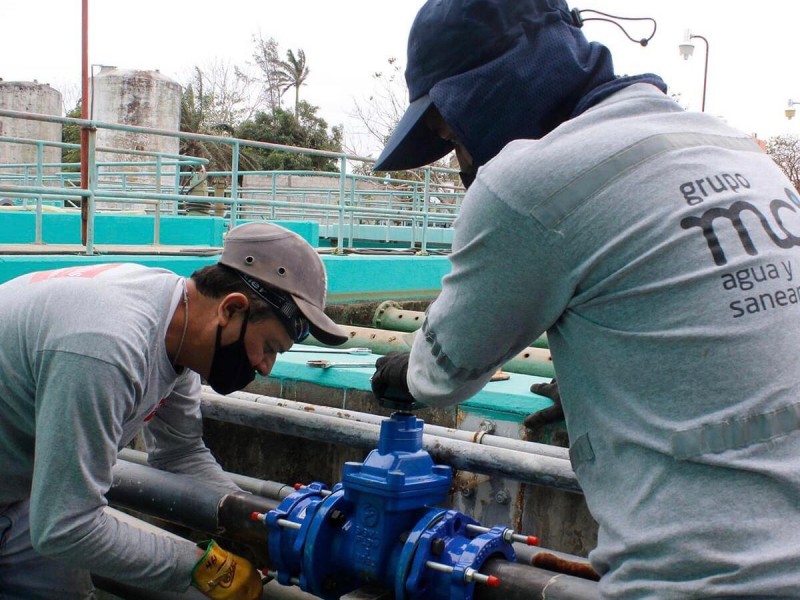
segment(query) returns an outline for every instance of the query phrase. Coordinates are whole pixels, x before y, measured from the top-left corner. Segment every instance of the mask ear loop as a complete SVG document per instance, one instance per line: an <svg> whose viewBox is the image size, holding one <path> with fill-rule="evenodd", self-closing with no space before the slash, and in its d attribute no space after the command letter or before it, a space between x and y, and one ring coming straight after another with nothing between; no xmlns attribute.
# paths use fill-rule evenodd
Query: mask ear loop
<svg viewBox="0 0 800 600"><path fill-rule="evenodd" d="M184 278L183 285L183 295L184 315L183 326L180 341L172 363L173 368L175 368L179 356L182 350L184 343L188 327L189 311L189 304L186 280Z"/></svg>
<svg viewBox="0 0 800 600"><path fill-rule="evenodd" d="M243 342L245 337L249 320L250 309L249 304L245 310L243 318L243 322L239 338L239 342Z"/></svg>

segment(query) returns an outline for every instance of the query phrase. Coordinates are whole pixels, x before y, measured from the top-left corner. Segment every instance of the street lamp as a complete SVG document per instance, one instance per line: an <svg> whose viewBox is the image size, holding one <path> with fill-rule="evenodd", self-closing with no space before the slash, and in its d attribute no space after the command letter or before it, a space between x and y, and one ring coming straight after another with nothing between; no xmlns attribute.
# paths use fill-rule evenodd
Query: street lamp
<svg viewBox="0 0 800 600"><path fill-rule="evenodd" d="M708 41L704 36L692 34L690 30L686 29L683 42L679 46L679 50L682 57L687 60L692 56L694 49L694 45L691 40L694 39L701 39L705 44L705 61L704 72L703 89L701 111L705 112L705 103L707 83L709 46Z"/></svg>
<svg viewBox="0 0 800 600"><path fill-rule="evenodd" d="M785 110L785 115L788 120L791 120L795 116L796 112L794 105L800 104L800 102L794 101L789 98L787 107Z"/></svg>

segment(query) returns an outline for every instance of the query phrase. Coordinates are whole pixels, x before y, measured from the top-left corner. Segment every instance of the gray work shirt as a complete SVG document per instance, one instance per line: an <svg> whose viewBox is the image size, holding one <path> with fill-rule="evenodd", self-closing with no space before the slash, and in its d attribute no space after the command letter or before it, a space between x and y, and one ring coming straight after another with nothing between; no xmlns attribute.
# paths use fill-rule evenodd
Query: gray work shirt
<svg viewBox="0 0 800 600"><path fill-rule="evenodd" d="M495 370L546 330L561 390L571 444L570 456L590 509L600 526L598 545L589 558L603 577L599 587L607 598L797 597L800 586L800 331L800 199L785 176L751 138L702 113L689 113L649 84L637 84L620 91L542 139L514 141L480 171L456 221L451 270L413 345L408 380L413 395L427 404L446 405L462 401L481 389Z"/></svg>
<svg viewBox="0 0 800 600"><path fill-rule="evenodd" d="M186 473L233 490L238 488L227 478L203 444L199 403L200 377L188 369L177 375L166 353L165 338L168 325L183 295L184 280L171 272L129 264L101 264L28 274L0 286L0 415L0 506L30 497L30 527L33 546L42 554L101 575L158 589L183 590L189 586L191 570L197 559L193 543L158 536L123 523L103 511L117 452L132 440L145 422L150 464L156 467Z"/></svg>

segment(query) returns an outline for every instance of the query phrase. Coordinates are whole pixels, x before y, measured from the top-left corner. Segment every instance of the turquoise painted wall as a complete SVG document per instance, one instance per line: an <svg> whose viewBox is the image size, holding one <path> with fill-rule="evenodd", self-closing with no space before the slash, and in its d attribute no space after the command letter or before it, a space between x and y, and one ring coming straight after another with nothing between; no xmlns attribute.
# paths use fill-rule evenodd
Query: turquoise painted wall
<svg viewBox="0 0 800 600"><path fill-rule="evenodd" d="M441 279L449 270L449 264L445 256L370 256L356 255L336 256L322 255L328 275L328 302L333 304L359 301L392 299L397 300L430 298L439 293ZM30 272L110 262L132 262L151 267L165 268L183 276L189 276L195 270L216 262L219 256L123 255L112 254L91 256L73 255L20 255L0 254L0 283Z"/></svg>
<svg viewBox="0 0 800 600"><path fill-rule="evenodd" d="M396 300L430 298L438 294L442 277L449 271L449 264L445 256L379 255L322 255L328 275L329 303L392 299ZM166 268L182 276L189 276L195 270L217 261L219 255L156 255L106 254L90 256L61 254L0 254L0 283L30 272L110 262L135 262L146 266ZM214 217L163 216L161 222L161 244L217 249L222 245L225 223L223 219ZM95 222L96 246L107 244L124 245L148 245L153 243L153 217L145 215L98 215ZM43 238L46 244L80 244L80 214L46 213L43 217ZM0 212L0 243L33 243L34 214L27 212ZM294 231L315 246L319 246L319 224L315 222L275 222Z"/></svg>
<svg viewBox="0 0 800 600"><path fill-rule="evenodd" d="M221 217L194 217L165 215L160 218L160 243L166 245L197 246L221 246L226 223ZM149 215L116 215L100 214L95 217L95 244L145 245L154 243L154 218ZM80 215L76 213L43 213L42 218L42 242L49 244L80 244ZM31 212L0 211L0 244L18 244L33 243L35 239L35 214ZM319 224L315 222L300 222L274 221L276 223L294 231L315 247L319 246Z"/></svg>

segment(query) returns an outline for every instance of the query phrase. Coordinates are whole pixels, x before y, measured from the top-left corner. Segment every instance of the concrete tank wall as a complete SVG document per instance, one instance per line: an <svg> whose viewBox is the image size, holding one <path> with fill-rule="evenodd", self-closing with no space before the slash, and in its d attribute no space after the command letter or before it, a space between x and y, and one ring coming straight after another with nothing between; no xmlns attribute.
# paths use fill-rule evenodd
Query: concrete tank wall
<svg viewBox="0 0 800 600"><path fill-rule="evenodd" d="M156 71L118 69L114 67L103 67L93 80L93 120L98 122L129 125L174 131L179 131L180 117L181 88L178 83ZM112 130L100 128L97 134L97 147L102 148L167 153L175 155L179 153L179 138ZM149 175L125 177L126 186L141 189L155 189L157 181L154 174L155 166L99 167L100 185L122 183L122 178L110 175L121 171L137 173L147 172ZM156 158L142 155L99 151L97 157L98 162L154 162ZM162 191L169 193L174 189L175 176L161 176L160 183ZM153 205L123 205L119 203L105 203L105 208L153 208ZM174 173L174 167L170 167L170 173Z"/></svg>
<svg viewBox="0 0 800 600"><path fill-rule="evenodd" d="M35 82L9 81L0 81L0 109L57 116L62 116L62 94L48 85ZM0 137L11 137L58 142L62 142L62 125L58 123L47 123L38 121L0 117ZM36 175L37 149L36 145L16 144L0 142L0 165L15 164L30 164L31 168L27 169L31 185ZM22 168L0 168L0 180L8 184L25 183L19 178L8 178L9 173L20 174L27 170ZM61 161L61 148L44 146L44 163L57 163ZM58 169L51 168L44 170L45 174L54 172Z"/></svg>

